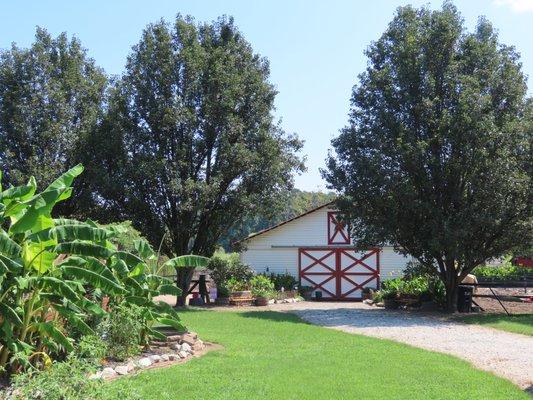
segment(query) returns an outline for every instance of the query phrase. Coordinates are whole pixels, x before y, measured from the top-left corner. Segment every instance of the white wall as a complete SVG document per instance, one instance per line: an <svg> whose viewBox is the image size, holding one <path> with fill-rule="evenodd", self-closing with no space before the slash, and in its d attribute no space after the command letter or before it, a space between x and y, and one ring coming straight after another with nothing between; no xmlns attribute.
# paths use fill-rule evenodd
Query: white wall
<svg viewBox="0 0 533 400"><path fill-rule="evenodd" d="M298 248L315 246L334 247L338 246L327 246L327 214L329 208L325 207L314 212L299 218L265 233L252 238L246 243L246 249L241 254L241 260L252 267L258 273L274 273L279 274L288 273L298 278ZM380 254L380 269L381 281L403 275L402 272L410 258L395 253L392 247L384 247Z"/></svg>

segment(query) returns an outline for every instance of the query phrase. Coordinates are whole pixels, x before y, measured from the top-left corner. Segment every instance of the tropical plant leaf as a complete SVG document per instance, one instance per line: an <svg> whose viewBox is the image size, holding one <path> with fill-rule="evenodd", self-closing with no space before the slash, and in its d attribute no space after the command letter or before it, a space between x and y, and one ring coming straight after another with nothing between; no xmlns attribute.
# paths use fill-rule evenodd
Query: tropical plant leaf
<svg viewBox="0 0 533 400"><path fill-rule="evenodd" d="M159 287L158 292L162 295L166 295L181 296L182 292L182 290L176 286L174 285L164 284L160 286Z"/></svg>
<svg viewBox="0 0 533 400"><path fill-rule="evenodd" d="M16 326L20 326L22 325L22 321L16 312L8 305L4 303L0 303L0 315L1 315Z"/></svg>
<svg viewBox="0 0 533 400"><path fill-rule="evenodd" d="M12 273L16 273L20 272L23 268L23 266L19 263L12 259L0 254L0 263L4 265L7 269L8 271Z"/></svg>
<svg viewBox="0 0 533 400"><path fill-rule="evenodd" d="M140 296L125 296L125 298L124 298L126 302L134 304L140 306L146 306L150 304L151 302L146 297Z"/></svg>
<svg viewBox="0 0 533 400"><path fill-rule="evenodd" d="M63 333L54 326L52 322L42 322L35 325L37 329L41 334L49 337L60 345L69 352L74 350L72 343L67 339Z"/></svg>
<svg viewBox="0 0 533 400"><path fill-rule="evenodd" d="M66 265L61 265L60 269L66 274L70 276L74 277L78 279L82 279L93 286L103 290L107 293L114 294L124 294L128 292L125 289L115 282L98 273L86 268L74 266Z"/></svg>
<svg viewBox="0 0 533 400"><path fill-rule="evenodd" d="M63 306L55 305L54 307L62 317L64 317L71 325L75 327L83 334L87 335L94 334L94 330L87 325L80 317L80 316L73 311Z"/></svg>
<svg viewBox="0 0 533 400"><path fill-rule="evenodd" d="M10 257L19 257L21 252L21 246L17 244L14 240L12 240L6 232L0 228L0 254Z"/></svg>
<svg viewBox="0 0 533 400"><path fill-rule="evenodd" d="M76 302L80 297L72 288L71 286L67 284L67 281L59 279L54 277L48 276L44 276L39 278L39 283L41 287L48 286L52 289L52 293L58 294L71 301Z"/></svg>
<svg viewBox="0 0 533 400"><path fill-rule="evenodd" d="M144 259L153 259L156 255L150 244L145 240L143 239L138 239L134 241L134 247L137 253Z"/></svg>
<svg viewBox="0 0 533 400"><path fill-rule="evenodd" d="M84 242L67 242L58 244L55 248L55 252L62 254L71 254L101 258L107 259L113 255L112 251L102 246L96 244Z"/></svg>
<svg viewBox="0 0 533 400"><path fill-rule="evenodd" d="M210 259L206 257L195 255L184 255L180 256L170 259L163 265L175 268L206 268L208 265Z"/></svg>
<svg viewBox="0 0 533 400"><path fill-rule="evenodd" d="M156 318L157 322L158 322L164 325L172 327L177 330L181 332L185 332L186 330L185 326L178 321L170 318L162 317L158 317L160 318Z"/></svg>
<svg viewBox="0 0 533 400"><path fill-rule="evenodd" d="M117 251L112 255L115 257L122 260L129 266L133 268L135 266L140 263L145 263L142 259L135 255L131 253L123 251Z"/></svg>
<svg viewBox="0 0 533 400"><path fill-rule="evenodd" d="M146 331L148 335L149 336L153 338L159 340L164 341L168 338L164 334L160 332L155 329L149 328L151 327L146 327Z"/></svg>
<svg viewBox="0 0 533 400"><path fill-rule="evenodd" d="M71 185L75 177L79 176L83 172L84 168L80 163L63 174L49 185L44 191L59 189L64 188L69 188Z"/></svg>
<svg viewBox="0 0 533 400"><path fill-rule="evenodd" d="M126 276L129 272L128 266L126 264L123 260L119 259L115 259L110 262L109 267L113 270L115 270L118 274L122 276Z"/></svg>

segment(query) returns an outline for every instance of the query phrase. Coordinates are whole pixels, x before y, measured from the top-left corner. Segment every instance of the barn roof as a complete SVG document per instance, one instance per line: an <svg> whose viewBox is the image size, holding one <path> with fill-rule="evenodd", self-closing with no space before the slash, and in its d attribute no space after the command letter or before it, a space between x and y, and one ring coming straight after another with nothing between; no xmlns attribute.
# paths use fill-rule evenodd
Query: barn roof
<svg viewBox="0 0 533 400"><path fill-rule="evenodd" d="M272 226L257 232L251 234L245 238L241 240L235 243L240 243L251 239L280 227L293 221L312 213L321 209L329 206L335 202L335 200L329 202L309 210L301 214Z"/></svg>

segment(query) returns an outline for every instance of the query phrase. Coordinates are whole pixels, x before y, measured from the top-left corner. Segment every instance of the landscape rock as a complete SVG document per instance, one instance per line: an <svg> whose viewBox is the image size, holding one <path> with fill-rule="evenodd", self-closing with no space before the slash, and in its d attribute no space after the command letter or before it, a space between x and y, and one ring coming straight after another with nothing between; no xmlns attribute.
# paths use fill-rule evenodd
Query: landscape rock
<svg viewBox="0 0 533 400"><path fill-rule="evenodd" d="M194 345L193 344L192 349L195 351L199 351L204 349L205 347L205 346L202 340L198 339Z"/></svg>
<svg viewBox="0 0 533 400"><path fill-rule="evenodd" d="M127 375L129 372L128 365L123 365L115 367L115 372L120 375Z"/></svg>
<svg viewBox="0 0 533 400"><path fill-rule="evenodd" d="M170 360L170 358L168 354L164 354L162 355L161 356L161 361L165 362Z"/></svg>
<svg viewBox="0 0 533 400"><path fill-rule="evenodd" d="M117 374L114 369L110 367L105 367L101 372L101 377L104 379L115 377Z"/></svg>
<svg viewBox="0 0 533 400"><path fill-rule="evenodd" d="M147 357L143 357L137 361L137 364L142 368L146 368L152 365L152 361Z"/></svg>
<svg viewBox="0 0 533 400"><path fill-rule="evenodd" d="M172 335L167 337L167 342L178 342L182 340L182 335Z"/></svg>
<svg viewBox="0 0 533 400"><path fill-rule="evenodd" d="M90 380L101 379L102 377L102 371L98 371L95 373L90 375L89 378Z"/></svg>
<svg viewBox="0 0 533 400"><path fill-rule="evenodd" d="M189 355L189 353L185 351L180 351L178 354L179 357L183 359L184 358L188 357Z"/></svg>
<svg viewBox="0 0 533 400"><path fill-rule="evenodd" d="M185 342L181 345L181 349L180 350L184 352L191 352L192 350L191 344L187 343L189 342ZM192 344L194 344L193 342Z"/></svg>
<svg viewBox="0 0 533 400"><path fill-rule="evenodd" d="M182 334L182 339L181 339L183 343L186 343L190 345L193 345L196 341L198 337L196 333L194 333L190 332L192 333L187 333L183 335Z"/></svg>
<svg viewBox="0 0 533 400"><path fill-rule="evenodd" d="M162 359L160 355L155 354L150 356L149 355L150 360L154 363L159 363Z"/></svg>
<svg viewBox="0 0 533 400"><path fill-rule="evenodd" d="M181 345L178 343L174 343L169 347L173 350L180 351L181 349Z"/></svg>

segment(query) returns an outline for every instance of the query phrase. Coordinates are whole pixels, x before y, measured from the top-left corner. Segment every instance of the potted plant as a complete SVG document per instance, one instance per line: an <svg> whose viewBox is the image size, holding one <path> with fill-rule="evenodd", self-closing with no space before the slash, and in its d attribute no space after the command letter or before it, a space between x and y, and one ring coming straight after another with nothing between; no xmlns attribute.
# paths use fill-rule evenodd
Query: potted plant
<svg viewBox="0 0 533 400"><path fill-rule="evenodd" d="M385 309L394 310L392 309L397 309L399 306L398 298L398 294L395 290L391 289L383 289L381 292L381 297L382 297Z"/></svg>
<svg viewBox="0 0 533 400"><path fill-rule="evenodd" d="M267 277L263 275L256 275L250 280L250 284L253 296L255 297L256 305L261 306L265 306L268 304L269 298L271 294L274 290L274 285L272 281Z"/></svg>
<svg viewBox="0 0 533 400"><path fill-rule="evenodd" d="M217 305L228 305L229 303L229 294L230 294L229 290L226 286L222 285L218 287L217 288L217 296L215 301Z"/></svg>
<svg viewBox="0 0 533 400"><path fill-rule="evenodd" d="M237 279L233 277L227 281L227 287L230 293L230 298L235 299L247 298L251 298L252 294L250 290L250 284L245 281Z"/></svg>

